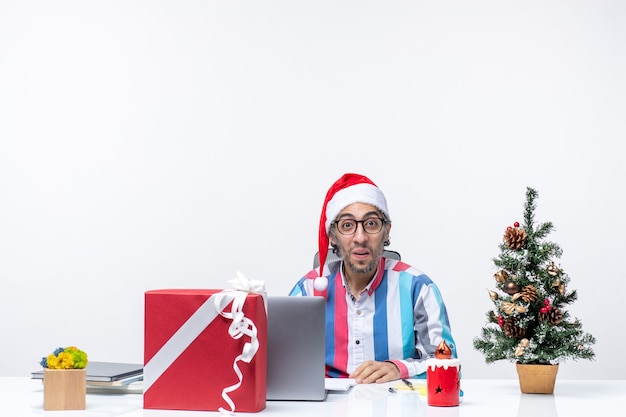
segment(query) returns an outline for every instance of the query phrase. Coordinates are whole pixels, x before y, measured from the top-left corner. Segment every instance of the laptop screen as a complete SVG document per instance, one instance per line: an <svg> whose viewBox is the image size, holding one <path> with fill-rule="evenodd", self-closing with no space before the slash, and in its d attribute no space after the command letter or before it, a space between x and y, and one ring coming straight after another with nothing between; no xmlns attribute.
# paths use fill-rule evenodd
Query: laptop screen
<svg viewBox="0 0 626 417"><path fill-rule="evenodd" d="M267 400L316 401L323 401L326 397L325 382L325 301L324 297L274 296L268 296L267 394Z"/></svg>

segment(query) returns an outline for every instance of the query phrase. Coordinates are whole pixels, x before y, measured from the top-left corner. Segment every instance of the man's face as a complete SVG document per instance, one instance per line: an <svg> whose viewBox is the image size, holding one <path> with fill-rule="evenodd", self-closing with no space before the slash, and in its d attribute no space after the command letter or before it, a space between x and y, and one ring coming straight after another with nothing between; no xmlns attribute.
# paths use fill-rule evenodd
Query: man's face
<svg viewBox="0 0 626 417"><path fill-rule="evenodd" d="M383 215L376 207L369 204L361 203L355 203L348 206L343 210L339 214L335 220L340 223L335 223L333 227L334 229L330 239L332 244L337 245L340 255L351 272L355 274L368 274L376 270L379 259L383 252L385 239L387 240L391 224L385 223L382 227L379 232L372 233L372 226L383 219ZM353 220L358 221L353 234L341 234L337 228L342 228L341 222L345 220ZM367 227L370 233L364 231Z"/></svg>

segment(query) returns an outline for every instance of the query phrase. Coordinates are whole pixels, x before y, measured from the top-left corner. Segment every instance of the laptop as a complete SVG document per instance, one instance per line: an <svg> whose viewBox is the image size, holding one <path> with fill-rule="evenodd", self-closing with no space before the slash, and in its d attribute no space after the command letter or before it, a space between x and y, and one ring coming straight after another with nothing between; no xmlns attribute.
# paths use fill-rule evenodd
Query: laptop
<svg viewBox="0 0 626 417"><path fill-rule="evenodd" d="M322 401L326 399L327 393L325 386L325 301L324 297L278 296L268 296L268 334L267 357L267 400L302 401Z"/></svg>

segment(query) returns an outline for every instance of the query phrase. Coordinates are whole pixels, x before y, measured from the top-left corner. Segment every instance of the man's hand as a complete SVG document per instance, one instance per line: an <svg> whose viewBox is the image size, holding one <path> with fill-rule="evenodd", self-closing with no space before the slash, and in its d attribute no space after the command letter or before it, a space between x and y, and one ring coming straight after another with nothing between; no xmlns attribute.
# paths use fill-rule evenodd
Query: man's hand
<svg viewBox="0 0 626 417"><path fill-rule="evenodd" d="M366 361L361 364L350 377L355 379L357 383L382 383L400 379L401 375L399 369L391 362L381 362L370 360L371 361Z"/></svg>

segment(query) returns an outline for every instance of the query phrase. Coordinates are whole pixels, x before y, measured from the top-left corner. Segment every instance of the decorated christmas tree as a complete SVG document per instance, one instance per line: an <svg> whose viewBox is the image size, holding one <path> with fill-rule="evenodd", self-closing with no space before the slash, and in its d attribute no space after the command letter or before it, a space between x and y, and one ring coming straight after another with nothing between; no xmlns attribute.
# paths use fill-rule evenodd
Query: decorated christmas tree
<svg viewBox="0 0 626 417"><path fill-rule="evenodd" d="M481 335L473 340L474 348L483 353L488 364L501 359L524 364L556 364L568 359L594 359L594 353L591 347L595 342L595 338L582 330L582 323L576 318L571 319L566 307L577 299L577 291L569 289L570 277L555 261L561 257L562 251L559 245L545 239L553 230L553 223L547 222L536 225L534 215L537 192L531 188L527 188L523 224L516 222L506 228L500 247L500 255L492 260L498 271L494 274L496 291L487 290L495 308L487 313L487 323L482 329Z"/></svg>

